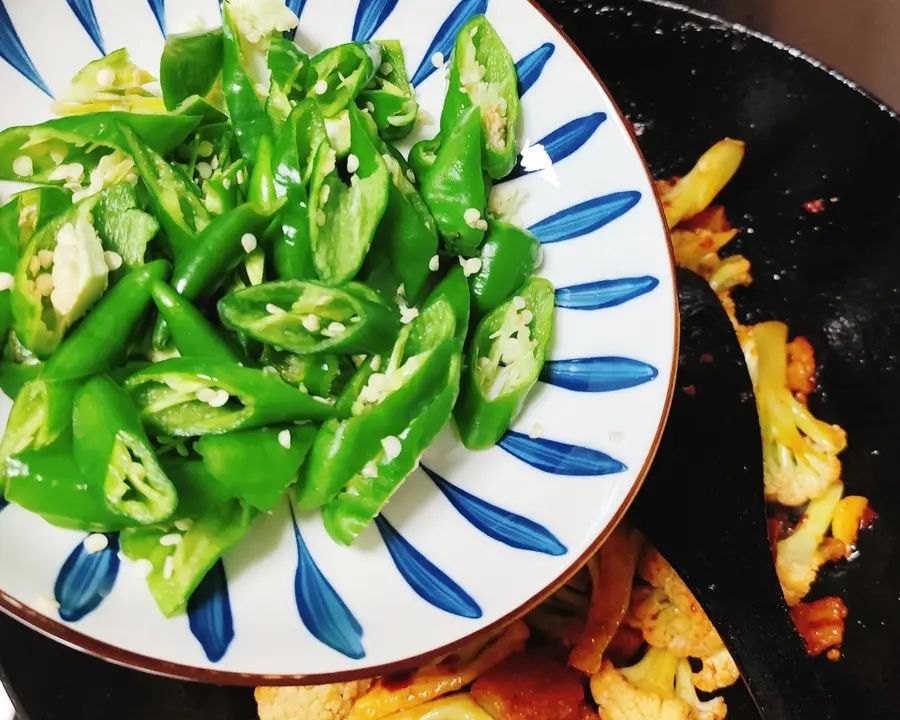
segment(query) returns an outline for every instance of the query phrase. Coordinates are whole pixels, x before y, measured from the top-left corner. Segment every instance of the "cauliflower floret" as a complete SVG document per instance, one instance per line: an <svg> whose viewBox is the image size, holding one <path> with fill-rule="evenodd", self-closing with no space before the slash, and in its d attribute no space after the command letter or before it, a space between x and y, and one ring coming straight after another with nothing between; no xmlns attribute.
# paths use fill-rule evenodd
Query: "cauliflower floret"
<svg viewBox="0 0 900 720"><path fill-rule="evenodd" d="M696 688L705 692L712 692L733 685L740 677L738 669L729 652L723 646L715 652L705 657L697 658L703 663L700 671L693 674L693 683Z"/></svg>
<svg viewBox="0 0 900 720"><path fill-rule="evenodd" d="M315 686L291 687L259 687L254 691L260 720L345 720L357 698L364 694L372 684L371 680Z"/></svg>
<svg viewBox="0 0 900 720"><path fill-rule="evenodd" d="M776 553L776 570L784 592L787 603L791 606L796 605L807 595L820 567L831 558L823 539L829 528L835 511L843 493L843 485L839 482L835 482L825 489L824 493L809 503L804 516L792 535L778 542Z"/></svg>
<svg viewBox="0 0 900 720"><path fill-rule="evenodd" d="M601 720L693 720L690 705L675 694L674 681L679 659L668 651L651 647L641 660L635 665L618 671L609 661L604 660L599 673L595 674L590 681L591 692L597 705Z"/></svg>
<svg viewBox="0 0 900 720"><path fill-rule="evenodd" d="M716 697L704 702L699 699L696 693L689 662L685 659L681 659L678 664L676 672L676 692L679 698L690 706L693 720L724 720L727 714L727 707L723 697Z"/></svg>
<svg viewBox="0 0 900 720"><path fill-rule="evenodd" d="M641 631L645 641L656 647L665 648L682 658L693 657L702 658L716 653L722 646L722 642L712 625L702 612L694 613L690 615L682 612L660 588L653 588L639 594L638 600L631 608L628 623Z"/></svg>
<svg viewBox="0 0 900 720"><path fill-rule="evenodd" d="M256 44L277 32L286 32L296 28L299 22L297 15L288 8L282 0L227 0L233 22L240 35L249 43Z"/></svg>
<svg viewBox="0 0 900 720"><path fill-rule="evenodd" d="M82 317L107 288L109 270L100 240L88 216L78 218L75 224L66 224L58 231L56 248L52 255L52 290L49 296L50 302L57 314L69 324Z"/></svg>
<svg viewBox="0 0 900 720"><path fill-rule="evenodd" d="M839 426L827 424L816 419L805 404L793 396L787 385L788 361L787 339L788 327L781 322L766 322L754 326L752 334L756 357L756 395L763 442L766 499L788 506L798 506L820 495L841 476L841 464L837 456L846 447L846 434Z"/></svg>

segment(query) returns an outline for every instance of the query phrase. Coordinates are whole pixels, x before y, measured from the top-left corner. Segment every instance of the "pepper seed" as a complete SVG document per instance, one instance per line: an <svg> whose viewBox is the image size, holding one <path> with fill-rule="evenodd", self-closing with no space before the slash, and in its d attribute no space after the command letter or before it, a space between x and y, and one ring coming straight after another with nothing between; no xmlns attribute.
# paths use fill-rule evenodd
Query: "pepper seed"
<svg viewBox="0 0 900 720"><path fill-rule="evenodd" d="M357 172L360 165L359 160L357 156L351 153L347 159L347 171L352 174Z"/></svg>
<svg viewBox="0 0 900 720"><path fill-rule="evenodd" d="M256 237L251 233L245 233L241 239L241 244L246 253L250 253L254 251L257 247L258 243Z"/></svg>
<svg viewBox="0 0 900 720"><path fill-rule="evenodd" d="M24 177L29 177L33 175L34 171L33 162L31 158L25 155L16 157L13 162L12 169L17 176Z"/></svg>
<svg viewBox="0 0 900 720"><path fill-rule="evenodd" d="M280 432L279 433L277 438L280 446L286 449L290 449L291 445L291 434L289 430L285 429Z"/></svg>

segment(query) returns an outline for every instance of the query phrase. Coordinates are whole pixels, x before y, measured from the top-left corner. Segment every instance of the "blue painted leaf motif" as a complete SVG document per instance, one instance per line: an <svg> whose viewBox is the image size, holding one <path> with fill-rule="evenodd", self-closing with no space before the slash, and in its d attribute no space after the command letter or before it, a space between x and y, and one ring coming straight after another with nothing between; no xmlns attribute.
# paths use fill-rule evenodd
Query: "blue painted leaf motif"
<svg viewBox="0 0 900 720"><path fill-rule="evenodd" d="M207 574L189 600L187 610L190 628L193 634L201 644L208 659L215 664L223 658L235 636L232 613L227 584L227 578L223 562L219 560Z"/></svg>
<svg viewBox="0 0 900 720"><path fill-rule="evenodd" d="M558 307L576 310L596 310L618 306L655 289L659 284L659 280L651 275L629 278L622 278L598 281L556 289L556 303Z"/></svg>
<svg viewBox="0 0 900 720"><path fill-rule="evenodd" d="M59 606L59 615L64 621L73 622L80 620L98 607L111 591L116 580L120 564L118 536L114 534L106 534L108 543L106 548L98 552L88 553L83 542L76 547L68 557L59 572L54 589L54 596Z"/></svg>
<svg viewBox="0 0 900 720"><path fill-rule="evenodd" d="M582 358L547 362L542 370L541 381L560 387L578 392L610 392L635 387L651 381L657 377L658 373L657 369L651 365L631 358L610 356Z"/></svg>
<svg viewBox="0 0 900 720"><path fill-rule="evenodd" d="M450 483L426 467L419 465L443 493L458 512L477 529L492 538L511 547L556 556L565 555L569 550L551 532L541 525L529 519L493 505L473 495Z"/></svg>
<svg viewBox="0 0 900 720"><path fill-rule="evenodd" d="M398 570L410 586L423 600L448 613L471 619L480 618L483 613L478 603L456 583L401 536L383 516L377 516L375 522Z"/></svg>
<svg viewBox="0 0 900 720"><path fill-rule="evenodd" d="M555 47L552 43L547 42L521 59L516 64L516 68L518 76L518 89L520 97L524 95L534 84L540 77L547 63L555 52Z"/></svg>
<svg viewBox="0 0 900 720"><path fill-rule="evenodd" d="M285 4L298 18L302 15L304 8L306 4L306 0L286 0Z"/></svg>
<svg viewBox="0 0 900 720"><path fill-rule="evenodd" d="M9 504L7 500L4 497L0 496L0 510L2 510Z"/></svg>
<svg viewBox="0 0 900 720"><path fill-rule="evenodd" d="M628 469L623 463L597 450L568 444L544 438L535 438L513 431L508 431L497 445L519 459L535 468L548 473L567 476L598 476L619 473Z"/></svg>
<svg viewBox="0 0 900 720"><path fill-rule="evenodd" d="M163 37L167 36L165 13L165 0L147 0L154 15Z"/></svg>
<svg viewBox="0 0 900 720"><path fill-rule="evenodd" d="M391 14L397 4L398 0L360 0L354 22L352 37L354 42L365 42L369 41Z"/></svg>
<svg viewBox="0 0 900 720"><path fill-rule="evenodd" d="M606 113L597 112L590 115L572 120L531 145L525 148L519 157L516 165L511 172L503 181L514 179L538 171L544 170L566 158L581 148L593 135L596 130L607 118Z"/></svg>
<svg viewBox="0 0 900 720"><path fill-rule="evenodd" d="M51 92L31 60L14 27L4 3L0 0L0 56L10 65L48 96L53 97Z"/></svg>
<svg viewBox="0 0 900 720"><path fill-rule="evenodd" d="M629 211L639 202L642 194L638 191L623 191L592 199L563 210L533 225L529 229L544 244L559 242L582 236L601 228Z"/></svg>
<svg viewBox="0 0 900 720"><path fill-rule="evenodd" d="M102 35L94 9L92 0L66 0L66 1L89 36L101 53L106 56Z"/></svg>
<svg viewBox="0 0 900 720"><path fill-rule="evenodd" d="M298 552L298 566L295 576L295 597L298 610L302 621L311 634L324 644L352 659L362 659L366 654L361 641L363 633L362 627L349 609L319 569L302 538L292 507L291 513Z"/></svg>
<svg viewBox="0 0 900 720"><path fill-rule="evenodd" d="M417 87L437 69L432 61L433 56L439 52L446 58L450 56L458 34L463 27L473 16L485 13L489 0L461 0L441 26L425 54L411 81L413 86Z"/></svg>

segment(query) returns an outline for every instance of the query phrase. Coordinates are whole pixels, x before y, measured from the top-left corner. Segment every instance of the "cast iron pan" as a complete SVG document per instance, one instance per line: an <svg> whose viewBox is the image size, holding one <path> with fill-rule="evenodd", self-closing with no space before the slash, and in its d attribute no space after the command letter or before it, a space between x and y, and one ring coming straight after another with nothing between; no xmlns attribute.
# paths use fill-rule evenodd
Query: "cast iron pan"
<svg viewBox="0 0 900 720"><path fill-rule="evenodd" d="M682 10L634 0L546 0L543 4L595 66L627 116L643 130L640 141L655 176L684 172L711 143L727 135L747 140L747 161L723 198L733 222L745 229L732 248L753 260L754 288L735 295L745 323L779 318L812 340L821 363L821 391L812 401L822 417L845 426L851 443L844 456L845 479L850 491L870 497L881 518L861 538L859 559L827 570L815 592L843 595L851 612L842 661L835 664L823 659L817 664L847 717L872 719L896 717L900 696L900 555L894 552L894 519L900 509L896 467L900 467L900 207L900 178L888 161L900 157L900 123L887 109L845 81L767 41ZM23 713L33 720L119 719L250 720L255 716L251 691L185 684L140 674L77 654L0 616L0 665ZM731 719L750 720L756 717L748 697L739 686L727 692ZM825 211L810 215L802 203L824 198Z"/></svg>

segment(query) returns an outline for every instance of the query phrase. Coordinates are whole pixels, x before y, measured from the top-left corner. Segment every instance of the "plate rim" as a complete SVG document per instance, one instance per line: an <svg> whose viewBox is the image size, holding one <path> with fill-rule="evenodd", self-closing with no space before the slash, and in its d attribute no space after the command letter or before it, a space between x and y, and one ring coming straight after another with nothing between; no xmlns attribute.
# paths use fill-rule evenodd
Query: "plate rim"
<svg viewBox="0 0 900 720"><path fill-rule="evenodd" d="M112 645L81 632L69 625L31 609L0 589L0 610L35 631L70 648L126 668L172 679L230 686L295 686L357 681L407 671L437 657L453 653L479 637L492 634L520 619L547 599L574 576L596 552L623 519L643 484L657 453L669 416L675 388L681 331L674 253L662 203L655 187L655 182L631 124L623 113L597 71L557 21L535 0L522 0L532 6L559 34L562 39L576 55L610 102L610 110L621 122L650 184L660 225L666 238L673 300L673 339L668 383L663 407L648 453L628 493L609 521L581 555L575 558L559 576L537 593L495 621L450 643L406 659L364 668L318 674L296 675L245 673L192 666L152 657ZM651 4L667 5L689 11L686 7L671 3L643 0ZM709 16L725 25L734 26L721 18Z"/></svg>

